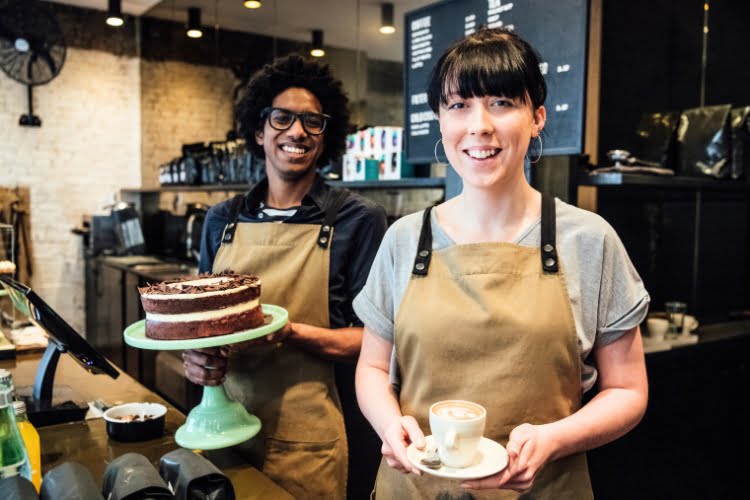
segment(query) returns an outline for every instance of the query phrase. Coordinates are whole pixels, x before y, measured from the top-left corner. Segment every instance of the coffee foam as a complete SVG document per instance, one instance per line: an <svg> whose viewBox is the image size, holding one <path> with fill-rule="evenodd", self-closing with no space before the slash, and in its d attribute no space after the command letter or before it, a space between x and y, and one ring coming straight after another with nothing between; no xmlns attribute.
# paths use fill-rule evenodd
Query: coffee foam
<svg viewBox="0 0 750 500"><path fill-rule="evenodd" d="M441 417L456 420L471 420L480 417L483 413L481 407L472 404L459 402L447 402L433 408L433 413Z"/></svg>

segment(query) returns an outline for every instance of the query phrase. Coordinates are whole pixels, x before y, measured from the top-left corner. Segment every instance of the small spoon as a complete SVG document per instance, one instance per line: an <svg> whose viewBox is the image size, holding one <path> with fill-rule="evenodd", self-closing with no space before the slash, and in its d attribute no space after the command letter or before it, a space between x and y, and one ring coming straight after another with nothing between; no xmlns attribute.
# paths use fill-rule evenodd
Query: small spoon
<svg viewBox="0 0 750 500"><path fill-rule="evenodd" d="M431 469L439 469L442 465L441 461L437 452L437 447L430 449L426 449L424 457L420 461L423 465Z"/></svg>

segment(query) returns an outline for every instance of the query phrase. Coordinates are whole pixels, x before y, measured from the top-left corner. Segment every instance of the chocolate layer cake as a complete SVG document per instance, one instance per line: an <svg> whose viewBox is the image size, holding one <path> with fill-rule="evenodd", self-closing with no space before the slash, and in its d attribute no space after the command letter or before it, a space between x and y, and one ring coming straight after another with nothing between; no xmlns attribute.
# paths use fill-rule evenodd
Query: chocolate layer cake
<svg viewBox="0 0 750 500"><path fill-rule="evenodd" d="M264 317L260 303L261 282L258 276L227 274L207 274L185 277L139 288L142 304L146 314L146 336L150 338L169 340L180 340L224 335L258 327L264 323Z"/></svg>

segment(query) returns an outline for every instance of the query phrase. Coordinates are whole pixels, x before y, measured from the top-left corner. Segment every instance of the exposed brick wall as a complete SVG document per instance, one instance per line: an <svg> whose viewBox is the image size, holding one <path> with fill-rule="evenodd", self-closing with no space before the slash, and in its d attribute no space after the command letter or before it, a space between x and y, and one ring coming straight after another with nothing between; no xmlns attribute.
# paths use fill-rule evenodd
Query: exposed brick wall
<svg viewBox="0 0 750 500"><path fill-rule="evenodd" d="M233 127L232 112L232 94L237 81L230 70L224 68L194 65L175 61L156 62L143 60L141 64L142 162L141 173L142 187L158 187L158 165L181 155L181 147L183 143L205 142L225 139L227 132Z"/></svg>
<svg viewBox="0 0 750 500"><path fill-rule="evenodd" d="M59 76L46 85L34 88L34 111L42 120L42 128L26 128L18 126L19 115L27 113L26 87L0 74L0 185L29 186L31 195L31 233L34 250L34 272L32 286L78 330L84 332L85 318L83 256L81 238L70 233L70 229L80 224L82 214L97 212L121 186L140 186L140 80L138 59L128 57L120 57L104 52L69 48L65 64Z"/></svg>

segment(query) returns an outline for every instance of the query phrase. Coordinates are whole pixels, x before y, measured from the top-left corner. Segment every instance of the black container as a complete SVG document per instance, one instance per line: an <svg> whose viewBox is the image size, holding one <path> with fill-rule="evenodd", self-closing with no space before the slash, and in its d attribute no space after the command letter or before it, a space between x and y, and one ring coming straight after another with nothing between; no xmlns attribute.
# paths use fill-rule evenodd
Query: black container
<svg viewBox="0 0 750 500"><path fill-rule="evenodd" d="M164 431L166 407L157 403L127 403L110 408L104 414L108 436L116 441L129 442L144 441L161 437ZM142 415L148 417L142 419ZM135 417L132 421L130 417Z"/></svg>

